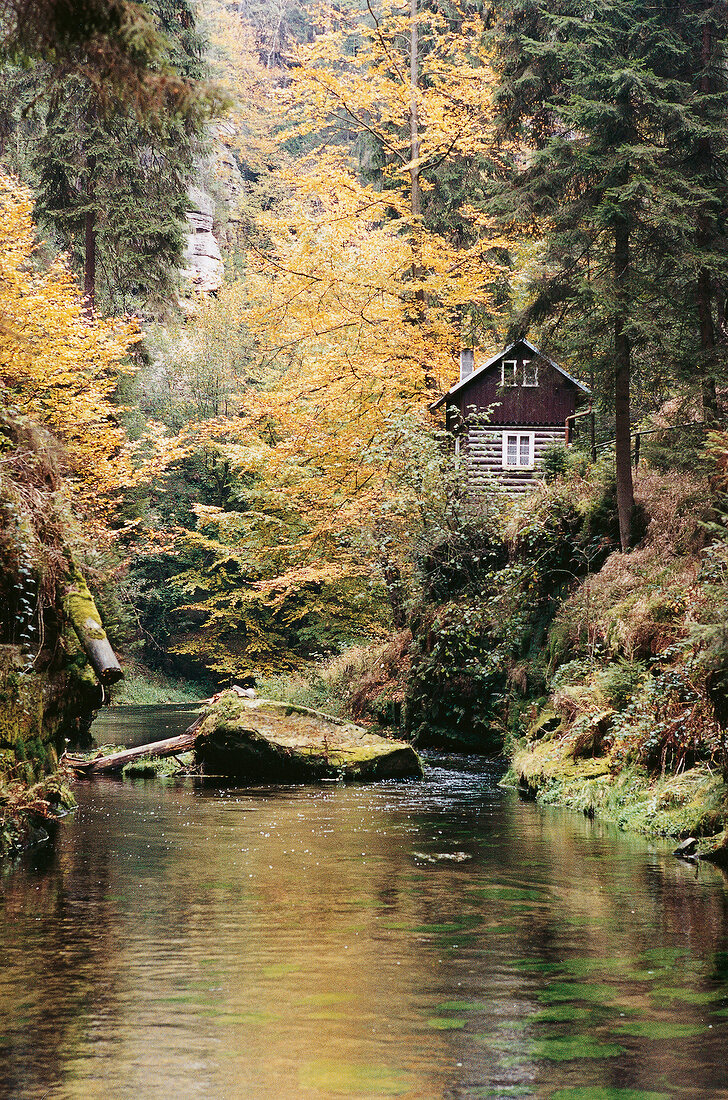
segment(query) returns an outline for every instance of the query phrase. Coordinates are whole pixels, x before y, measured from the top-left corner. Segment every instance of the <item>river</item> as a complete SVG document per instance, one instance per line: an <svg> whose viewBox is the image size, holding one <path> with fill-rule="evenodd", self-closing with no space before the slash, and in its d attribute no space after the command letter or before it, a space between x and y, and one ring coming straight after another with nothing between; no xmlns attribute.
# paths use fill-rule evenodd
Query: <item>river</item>
<svg viewBox="0 0 728 1100"><path fill-rule="evenodd" d="M443 759L429 762L424 780L376 784L237 788L191 781L86 781L77 783L78 811L63 822L54 848L37 852L0 878L0 1096L21 1100L208 1100L281 1100L515 1098L656 1100L660 1097L728 1098L728 884L719 870L674 860L669 842L649 842L571 813L539 808L498 787L501 768L481 760ZM131 719L110 714L98 728L101 741L132 742ZM139 711L136 732L163 736L170 711Z"/></svg>

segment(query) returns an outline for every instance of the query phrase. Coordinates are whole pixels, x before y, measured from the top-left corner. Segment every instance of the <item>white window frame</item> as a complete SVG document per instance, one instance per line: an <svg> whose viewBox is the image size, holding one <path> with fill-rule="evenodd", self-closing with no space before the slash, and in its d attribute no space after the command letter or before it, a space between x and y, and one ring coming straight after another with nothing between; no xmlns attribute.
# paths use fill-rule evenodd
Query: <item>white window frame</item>
<svg viewBox="0 0 728 1100"><path fill-rule="evenodd" d="M531 431L523 431L515 429L513 430L507 430L502 432L502 465L504 469L525 470L534 468L534 452L535 432ZM517 441L516 445L518 461L514 464L508 462L508 441L509 437L516 437ZM520 463L521 449L521 440L525 438L528 440L528 463Z"/></svg>
<svg viewBox="0 0 728 1100"><path fill-rule="evenodd" d="M538 387L538 367L533 360L524 360L522 368L522 385L525 387ZM527 369L531 367L531 376L534 381L527 381Z"/></svg>
<svg viewBox="0 0 728 1100"><path fill-rule="evenodd" d="M514 387L518 385L518 360L504 360L501 361L501 386L506 387ZM512 372L508 371L508 379L506 373L506 366L512 367Z"/></svg>

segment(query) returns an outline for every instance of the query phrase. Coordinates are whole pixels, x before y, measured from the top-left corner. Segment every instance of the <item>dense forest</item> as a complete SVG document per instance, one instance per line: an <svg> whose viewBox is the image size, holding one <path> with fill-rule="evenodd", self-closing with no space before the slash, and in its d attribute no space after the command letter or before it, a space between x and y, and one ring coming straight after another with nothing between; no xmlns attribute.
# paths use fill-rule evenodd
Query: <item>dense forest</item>
<svg viewBox="0 0 728 1100"><path fill-rule="evenodd" d="M0 594L2 602L0 776L5 805L66 799L56 768L65 742L83 740L91 712L102 704L204 696L233 683L403 734L420 746L511 755L514 780L537 795L675 834L721 835L728 770L728 434L724 415L728 374L728 11L721 0L655 5L636 0L358 3L96 0L80 9L50 0L12 0L3 6L0 99ZM456 380L461 347L496 351L524 335L590 388L595 416L594 454L586 432L548 452L536 491L515 499L496 485L485 496L469 487L467 453L456 454L432 405ZM74 597L97 610L127 675L117 685L96 683L74 627ZM190 214L210 216L220 277L205 285L194 266L205 234Z"/></svg>

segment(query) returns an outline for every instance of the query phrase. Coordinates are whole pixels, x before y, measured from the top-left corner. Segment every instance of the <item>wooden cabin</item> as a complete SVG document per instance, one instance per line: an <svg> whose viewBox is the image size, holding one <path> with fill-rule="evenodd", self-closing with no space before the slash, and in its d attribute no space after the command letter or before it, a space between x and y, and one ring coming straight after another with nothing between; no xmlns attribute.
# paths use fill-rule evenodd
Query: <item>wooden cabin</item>
<svg viewBox="0 0 728 1100"><path fill-rule="evenodd" d="M430 406L432 412L445 405L447 428L454 438L456 454L464 449L468 460L468 481L476 487L486 488L494 478L511 492L519 492L534 486L539 476L540 460L544 450L555 442L567 443L567 419L571 427L579 405L590 399L590 390L525 339L521 339L498 353L475 369L473 348L461 351L461 379L448 392Z"/></svg>

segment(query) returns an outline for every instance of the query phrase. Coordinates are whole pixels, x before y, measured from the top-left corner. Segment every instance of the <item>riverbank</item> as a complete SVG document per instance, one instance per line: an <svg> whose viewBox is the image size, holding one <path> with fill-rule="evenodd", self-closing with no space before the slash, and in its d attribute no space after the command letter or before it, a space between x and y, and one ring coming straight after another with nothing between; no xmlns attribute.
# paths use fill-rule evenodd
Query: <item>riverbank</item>
<svg viewBox="0 0 728 1100"><path fill-rule="evenodd" d="M728 867L728 789L721 776L705 765L699 765L677 774L653 776L645 769L635 765L616 767L610 754L574 760L573 744L567 740L521 748L515 751L503 785L517 787L521 793L543 805L565 807L616 825L621 829L652 836L665 836L677 839L692 837L699 841L693 854Z"/></svg>
<svg viewBox="0 0 728 1100"><path fill-rule="evenodd" d="M618 550L613 482L608 468L570 459L562 474L523 501L496 501L435 530L424 541L410 605L410 633L400 633L389 643L399 656L389 667L382 647L351 663L349 679L338 685L359 719L386 726L395 709L382 704L399 697L404 728L418 747L495 754L502 751L511 761L510 781L543 804L561 805L645 834L700 838L699 852L723 855L728 814L726 725L728 717L728 541L724 492L720 477L644 468L635 475L637 545L626 554ZM728 442L721 436L713 446L726 457Z"/></svg>
<svg viewBox="0 0 728 1100"><path fill-rule="evenodd" d="M642 542L627 554L611 553L597 572L582 579L563 600L554 617L546 639L548 662L547 694L526 706L510 739L511 779L542 804L563 805L645 834L699 838L698 853L728 863L727 833L728 819L728 754L726 750L726 644L725 627L727 546L722 497L708 481L682 474L661 475L649 470L637 478L638 499L646 525Z"/></svg>
<svg viewBox="0 0 728 1100"><path fill-rule="evenodd" d="M157 705L171 703L194 703L212 695L214 688L211 683L179 678L149 667L130 654L120 650L119 654L125 676L111 689L111 706Z"/></svg>

